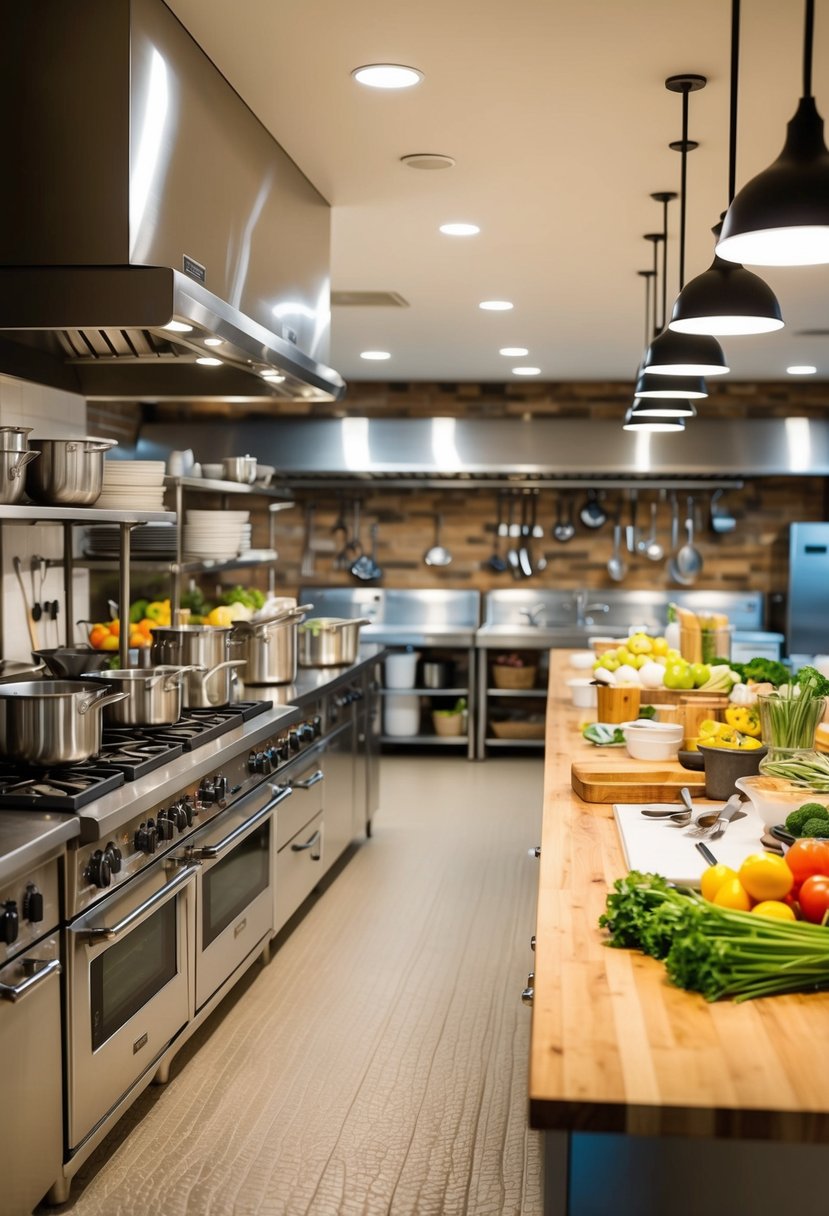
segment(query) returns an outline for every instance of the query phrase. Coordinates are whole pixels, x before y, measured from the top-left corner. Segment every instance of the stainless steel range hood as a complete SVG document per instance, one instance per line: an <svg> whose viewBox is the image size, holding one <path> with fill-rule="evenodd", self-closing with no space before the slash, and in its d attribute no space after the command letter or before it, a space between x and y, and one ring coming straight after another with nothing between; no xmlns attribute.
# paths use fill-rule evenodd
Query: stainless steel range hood
<svg viewBox="0 0 829 1216"><path fill-rule="evenodd" d="M0 370L59 384L99 400L193 400L339 399L346 389L342 378L328 366L330 208L160 0L76 0L65 6L50 0L0 0L0 97L8 120L4 145L7 178L15 186L0 193L0 331ZM205 357L222 360L216 365L198 364Z"/></svg>

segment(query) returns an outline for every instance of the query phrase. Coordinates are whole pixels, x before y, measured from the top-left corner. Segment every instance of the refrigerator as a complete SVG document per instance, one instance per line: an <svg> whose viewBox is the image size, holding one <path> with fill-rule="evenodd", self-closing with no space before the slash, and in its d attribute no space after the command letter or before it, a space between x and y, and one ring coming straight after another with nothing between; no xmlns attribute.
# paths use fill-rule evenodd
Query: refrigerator
<svg viewBox="0 0 829 1216"><path fill-rule="evenodd" d="M789 576L786 621L786 634L789 654L793 656L829 655L829 522L811 523L794 523L790 525Z"/></svg>

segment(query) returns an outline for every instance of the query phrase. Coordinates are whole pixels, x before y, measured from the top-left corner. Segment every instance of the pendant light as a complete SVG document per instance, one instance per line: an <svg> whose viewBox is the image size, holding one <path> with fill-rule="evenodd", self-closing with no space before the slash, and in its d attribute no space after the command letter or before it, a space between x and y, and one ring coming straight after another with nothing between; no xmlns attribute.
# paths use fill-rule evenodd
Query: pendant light
<svg viewBox="0 0 829 1216"><path fill-rule="evenodd" d="M667 214L669 202L678 196L673 192L657 192L650 196L663 205L663 233L644 233L644 239L654 243L653 269L639 274L653 276L653 329L649 329L649 315L646 316L645 349L652 338L655 338L664 327L666 307L667 249L668 219ZM701 399L707 396L707 389L703 376L663 376L644 371L641 363L637 373L634 393L636 398L664 400L680 400ZM658 243L663 241L662 294L662 321L658 324L657 315L658 261ZM646 299L646 315L648 308Z"/></svg>
<svg viewBox="0 0 829 1216"><path fill-rule="evenodd" d="M774 292L761 278L737 262L725 261L716 252L711 266L684 286L675 302L669 329L683 333L719 335L740 335L772 332L784 327L780 307ZM732 0L730 107L728 185L728 206L733 202L735 191L739 45L740 0ZM720 222L712 231L719 238L726 212L722 214Z"/></svg>
<svg viewBox="0 0 829 1216"><path fill-rule="evenodd" d="M817 110L812 93L812 65L814 18L814 0L805 0L803 62L803 93L796 112L788 124L785 143L781 154L769 167L749 181L737 194L727 212L717 250L719 256L729 261L769 266L797 266L829 263L829 156L824 137L824 123Z"/></svg>
<svg viewBox="0 0 829 1216"><path fill-rule="evenodd" d="M723 351L716 339L709 335L679 333L665 328L650 344L643 361L644 370L656 374L670 376L709 376L726 374L729 370ZM684 285L685 224L687 200L687 154L698 146L696 142L688 139L688 100L690 92L700 89L708 82L703 75L685 74L668 78L664 84L669 91L681 93L682 99L682 139L669 145L681 153L680 230L679 255L679 287L681 292Z"/></svg>
<svg viewBox="0 0 829 1216"><path fill-rule="evenodd" d="M632 406L627 412L624 419L622 429L626 431L649 433L679 433L685 430L684 419L663 417L659 418L636 417Z"/></svg>
<svg viewBox="0 0 829 1216"><path fill-rule="evenodd" d="M696 410L691 400L676 398L664 399L636 398L625 419L642 420L649 418L656 420L668 420L676 418L692 417L696 415ZM652 270L637 271L638 275L645 279L645 344L651 335L650 321L651 280L653 280L654 316L656 312L656 268ZM684 378L670 376L669 381L683 384ZM659 381L660 377L652 375L651 380ZM648 373L644 373L640 380L647 378ZM645 239L650 239L651 233Z"/></svg>

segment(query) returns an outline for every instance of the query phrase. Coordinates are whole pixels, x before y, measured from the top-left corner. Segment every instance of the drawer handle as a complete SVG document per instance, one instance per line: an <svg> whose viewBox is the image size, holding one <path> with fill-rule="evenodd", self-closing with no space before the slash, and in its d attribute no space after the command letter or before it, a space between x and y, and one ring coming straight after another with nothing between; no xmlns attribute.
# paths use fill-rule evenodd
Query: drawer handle
<svg viewBox="0 0 829 1216"><path fill-rule="evenodd" d="M536 946L536 936L537 935L533 934L530 939L530 945L531 951L535 952Z"/></svg>
<svg viewBox="0 0 829 1216"><path fill-rule="evenodd" d="M534 997L534 988L531 986L522 989L521 1000L525 1005L532 1006Z"/></svg>
<svg viewBox="0 0 829 1216"><path fill-rule="evenodd" d="M313 834L308 841L302 844L291 844L291 850L297 852L309 850L313 850L314 846L321 842L321 830L317 829ZM311 860L320 860L321 854L321 850L316 853L311 853Z"/></svg>
<svg viewBox="0 0 829 1216"><path fill-rule="evenodd" d="M317 769L311 776L303 780L291 780L290 783L293 788L308 790L314 785L324 780L324 775L323 770Z"/></svg>
<svg viewBox="0 0 829 1216"><path fill-rule="evenodd" d="M51 975L60 974L61 966L59 959L53 959L45 962L38 960L31 960L30 965L32 969L30 974L18 985L8 985L0 982L0 999L15 1002L26 996L33 989L43 982Z"/></svg>
<svg viewBox="0 0 829 1216"><path fill-rule="evenodd" d="M528 851L529 858L537 859L541 857L541 845L530 848Z"/></svg>

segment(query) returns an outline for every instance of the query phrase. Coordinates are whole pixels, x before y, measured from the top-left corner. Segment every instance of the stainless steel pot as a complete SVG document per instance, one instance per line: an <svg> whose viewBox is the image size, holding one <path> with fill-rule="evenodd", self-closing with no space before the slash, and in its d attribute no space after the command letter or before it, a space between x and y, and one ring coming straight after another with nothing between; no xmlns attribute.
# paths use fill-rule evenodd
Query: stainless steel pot
<svg viewBox="0 0 829 1216"><path fill-rule="evenodd" d="M49 505L65 505L88 506L94 504L102 491L104 453L118 444L113 440L86 437L74 439L32 439L29 446L40 453L40 457L26 472L26 492L36 502Z"/></svg>
<svg viewBox="0 0 829 1216"><path fill-rule="evenodd" d="M0 426L0 449L12 450L20 452L26 451L28 447L28 437L33 428L7 425L9 426Z"/></svg>
<svg viewBox="0 0 829 1216"><path fill-rule="evenodd" d="M40 456L40 452L8 447L1 447L0 452L0 504L13 504L19 501L23 495L26 479L24 472L26 465Z"/></svg>
<svg viewBox="0 0 829 1216"><path fill-rule="evenodd" d="M257 458L247 455L239 457L228 457L223 459L224 479L251 485L255 481L257 472Z"/></svg>
<svg viewBox="0 0 829 1216"><path fill-rule="evenodd" d="M369 619L312 618L298 627L299 665L305 667L319 667L351 665L358 658L360 626L371 623Z"/></svg>
<svg viewBox="0 0 829 1216"><path fill-rule="evenodd" d="M84 762L101 750L101 710L108 704L125 699L127 694L115 691L102 684L92 687L92 679L80 681L40 680L0 685L0 753L7 759L41 767L45 767Z"/></svg>
<svg viewBox="0 0 829 1216"><path fill-rule="evenodd" d="M433 661L423 661L422 668L423 687L433 689L445 688L451 686L453 671L453 664L448 661Z"/></svg>
<svg viewBox="0 0 829 1216"><path fill-rule="evenodd" d="M158 627L153 628L151 654L153 664L189 668L183 687L183 703L190 708L207 708L227 705L232 699L232 670L245 666L245 660L229 659L232 628L197 625Z"/></svg>
<svg viewBox="0 0 829 1216"><path fill-rule="evenodd" d="M143 670L127 669L112 669L100 672L94 679L112 682L127 699L104 705L104 719L107 725L127 726L138 725L168 725L176 722L181 717L183 698L183 683L185 674L192 670L204 673L203 668L164 666Z"/></svg>
<svg viewBox="0 0 829 1216"><path fill-rule="evenodd" d="M291 608L272 617L256 622L238 622L233 626L232 643L234 650L246 661L245 683L250 685L291 683L295 680L297 671L297 624L314 605L308 604Z"/></svg>

